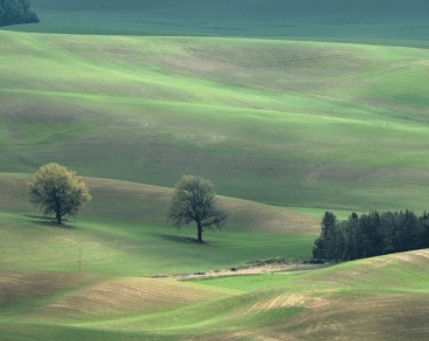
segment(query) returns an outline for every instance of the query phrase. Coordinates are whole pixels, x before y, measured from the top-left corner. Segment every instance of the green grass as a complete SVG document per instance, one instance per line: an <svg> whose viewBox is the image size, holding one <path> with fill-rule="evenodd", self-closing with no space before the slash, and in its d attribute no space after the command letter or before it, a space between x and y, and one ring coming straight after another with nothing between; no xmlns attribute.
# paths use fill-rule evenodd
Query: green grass
<svg viewBox="0 0 429 341"><path fill-rule="evenodd" d="M420 212L425 209L428 157L427 81L426 76L428 52L423 49L328 43L265 40L261 39L52 35L27 34L4 31L0 33L1 44L7 46L0 55L4 66L0 71L0 94L2 102L0 128L3 152L0 158L4 172L34 172L40 164L54 161L64 164L84 175L125 180L172 187L184 173L198 174L211 179L220 194L280 206L352 211L413 209Z"/></svg>
<svg viewBox="0 0 429 341"><path fill-rule="evenodd" d="M301 336L305 331L308 340L320 336L319 328L323 326L326 339L356 335L353 320L370 330L380 330L387 335L399 335L406 341L409 328L418 331L421 341L428 335L419 326L428 315L427 280L424 270L427 266L427 251L417 251L350 262L315 271L255 276L242 276L179 282L172 279L152 279L139 276L160 273L185 273L240 265L248 260L282 256L289 259L309 256L314 235L297 230L269 233L250 224L246 229L234 224L226 231L205 233L206 245L195 244L193 229L177 231L166 225L141 224L137 212L127 207L131 203L144 208L140 197L144 194L159 206L171 192L167 189L109 180L89 179L94 186L94 199L98 198L104 205L86 208L78 219L70 221L62 228L54 226L40 216L23 212L25 196L22 192L23 175L2 174L2 182L12 192L4 198L14 210L22 213L2 213L0 217L0 246L2 258L0 270L0 303L0 329L5 337L15 340L68 340L77 337L87 340L109 339L184 340L191 338L202 340L221 340L239 336L247 340L257 337L283 339L288 335ZM271 230L275 225L275 211L281 218L283 210L247 203L246 209L272 215ZM121 222L115 208L125 197L130 195L135 199L124 203L129 217ZM372 314L395 320L395 324L376 322ZM231 205L242 205L246 202L223 198ZM110 212L103 221L101 207ZM110 189L110 200L102 192ZM83 251L79 271L79 249ZM302 216L287 213L295 219ZM317 210L306 210L314 215Z"/></svg>
<svg viewBox="0 0 429 341"><path fill-rule="evenodd" d="M279 256L288 259L301 259L310 258L314 235L282 235L271 236L260 233L239 231L205 232L206 245L200 245L195 242L196 236L195 227L178 231L171 227L161 226L150 226L138 224L120 224L79 220L73 223L67 228L59 228L45 223L43 219L32 218L9 215L2 215L0 219L1 223L1 239L2 259L0 271L36 271L79 272L79 250L81 250L81 272L114 276L138 276L165 273L187 273L197 271L237 266L247 261Z"/></svg>
<svg viewBox="0 0 429 341"><path fill-rule="evenodd" d="M378 330L392 338L398 335L405 341L413 329L417 339L422 341L427 335L420 325L428 315L427 279L424 270L427 266L427 251L417 251L360 260L313 271L282 274L242 276L179 282L169 279L139 279L139 276L160 273L190 272L238 265L254 257L258 259L290 253L295 257L301 252L308 252L314 237L291 233L270 235L262 232L232 228L223 232L207 233L207 244L202 246L192 242L189 237L191 231L176 231L166 226L153 226L134 223L130 220L121 224L92 218L88 215L69 222L65 229L52 226L36 215L23 215L2 213L0 221L2 259L0 283L10 283L10 278L15 278L13 287L9 286L6 304L0 313L0 328L4 336L14 340L70 340L72 335L88 340L107 339L187 340L191 337L203 340L219 340L241 335L246 341L256 337L283 339L288 335L299 337L305 332L304 340L322 336L327 340L337 337L350 337L358 332L353 321L366 326L367 331ZM107 181L117 194L125 193L129 184ZM140 290L150 300L136 305L136 290ZM79 247L83 252L80 272L78 268ZM181 291L181 299L175 303L176 291ZM42 280L50 284L41 291ZM200 298L193 298L198 290ZM374 319L374 314L385 319ZM13 176L2 178L14 180ZM16 302L11 307L7 302Z"/></svg>
<svg viewBox="0 0 429 341"><path fill-rule="evenodd" d="M158 273L183 273L238 266L247 261L280 256L290 260L310 257L313 240L319 230L319 220L325 210L333 210L341 220L354 211L410 209L424 211L428 183L428 51L424 49L301 41L195 37L157 37L33 34L11 32L36 28L43 32L82 33L166 34L174 23L182 28L176 34L209 34L222 3L213 4L199 29L179 15L159 23L156 16L142 26L131 23L142 12L123 13L108 2L105 12L94 11L90 18L75 1L75 13L65 4L39 0L41 24L12 27L0 30L0 180L2 191L0 200L0 329L2 338L13 340L272 340L421 340L427 340L428 298L427 251L417 251L340 264L311 272L282 275L242 276L196 281L140 278ZM405 46L413 45L411 30L419 46L425 46L424 16L409 24L407 9L400 9L406 20L392 20L400 10L391 2L389 24L378 26L385 33L379 41L372 17L364 26L355 18L340 19L341 10L329 16L333 22L320 22L302 31L302 23L273 30L271 25L284 25L285 20L302 20L290 7L289 18L276 17L257 32L249 31L256 17L252 1L248 14L231 26L227 17L216 30L221 34L255 36L300 34L308 39L375 42L389 45L401 26ZM94 200L63 228L52 226L29 206L25 181L41 164L56 161L88 177ZM231 219L224 231L204 233L205 246L194 243L196 229L173 230L165 220L172 187L185 172L210 178L221 196L220 203L231 210ZM208 8L203 6L188 12L189 17ZM347 36L361 28L360 38Z"/></svg>

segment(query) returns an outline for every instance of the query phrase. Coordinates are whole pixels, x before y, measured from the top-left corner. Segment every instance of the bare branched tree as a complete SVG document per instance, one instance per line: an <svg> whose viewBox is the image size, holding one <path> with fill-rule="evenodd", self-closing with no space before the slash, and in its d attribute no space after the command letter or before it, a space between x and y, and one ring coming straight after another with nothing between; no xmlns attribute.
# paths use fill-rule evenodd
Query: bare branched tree
<svg viewBox="0 0 429 341"><path fill-rule="evenodd" d="M202 243L202 234L205 229L221 228L224 224L227 218L228 214L224 211L218 208L216 204L214 187L210 181L196 176L192 176L184 175L176 187L172 200L168 218L175 226L179 228L183 225L188 225L192 222L195 222L197 227L198 242Z"/></svg>

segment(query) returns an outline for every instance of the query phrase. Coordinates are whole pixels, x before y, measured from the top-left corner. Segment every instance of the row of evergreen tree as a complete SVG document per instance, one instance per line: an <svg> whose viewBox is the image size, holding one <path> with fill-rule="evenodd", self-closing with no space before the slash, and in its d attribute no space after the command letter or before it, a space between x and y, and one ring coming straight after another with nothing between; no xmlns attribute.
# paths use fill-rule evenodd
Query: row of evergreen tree
<svg viewBox="0 0 429 341"><path fill-rule="evenodd" d="M35 12L31 11L30 6L30 0L0 0L0 26L4 26L17 24L26 23L38 22L39 20Z"/></svg>
<svg viewBox="0 0 429 341"><path fill-rule="evenodd" d="M418 217L411 211L407 210L404 212L386 213L380 214L376 211L372 213L359 216L354 212L346 221L338 222L334 214L330 212L326 212L323 218L321 235L316 239L313 251L313 258L318 261L344 261L393 253L424 248L429 248L429 214L425 212L422 216Z"/></svg>

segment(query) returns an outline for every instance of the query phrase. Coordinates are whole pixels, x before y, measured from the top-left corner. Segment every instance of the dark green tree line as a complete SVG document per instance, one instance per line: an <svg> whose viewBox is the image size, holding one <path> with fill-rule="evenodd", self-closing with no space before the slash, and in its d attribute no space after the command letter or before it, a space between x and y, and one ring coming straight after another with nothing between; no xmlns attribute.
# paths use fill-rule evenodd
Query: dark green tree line
<svg viewBox="0 0 429 341"><path fill-rule="evenodd" d="M429 215L425 212L422 216L418 217L411 211L407 210L404 212L389 212L381 214L375 211L369 214L363 214L359 217L355 212L350 216L348 220L342 222L338 222L334 214L330 212L326 212L321 223L321 235L316 239L313 250L313 259L320 261L344 261L376 256L397 252L401 252L406 251L429 247Z"/></svg>
<svg viewBox="0 0 429 341"><path fill-rule="evenodd" d="M0 26L4 26L25 23L38 22L39 20L35 12L30 9L30 0L0 0Z"/></svg>

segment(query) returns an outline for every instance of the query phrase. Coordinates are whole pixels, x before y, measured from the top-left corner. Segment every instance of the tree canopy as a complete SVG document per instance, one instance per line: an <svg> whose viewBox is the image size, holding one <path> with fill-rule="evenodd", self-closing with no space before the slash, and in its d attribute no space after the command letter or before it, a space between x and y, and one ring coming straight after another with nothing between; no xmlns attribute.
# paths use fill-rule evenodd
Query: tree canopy
<svg viewBox="0 0 429 341"><path fill-rule="evenodd" d="M38 22L39 20L35 12L31 11L30 6L30 0L0 0L0 26L4 26L25 23Z"/></svg>
<svg viewBox="0 0 429 341"><path fill-rule="evenodd" d="M72 216L76 215L80 206L91 199L88 187L85 181L67 168L56 163L50 163L39 168L38 172L34 176L29 183L30 202L37 207L41 208L45 214L55 214L57 223L61 225L63 216L68 215Z"/></svg>
<svg viewBox="0 0 429 341"><path fill-rule="evenodd" d="M192 222L195 222L197 227L198 242L202 243L202 234L205 229L221 228L227 219L228 214L224 211L218 208L216 203L214 187L210 181L196 176L184 175L176 186L173 196L169 213L168 218L175 226L179 228L183 225L188 225Z"/></svg>

